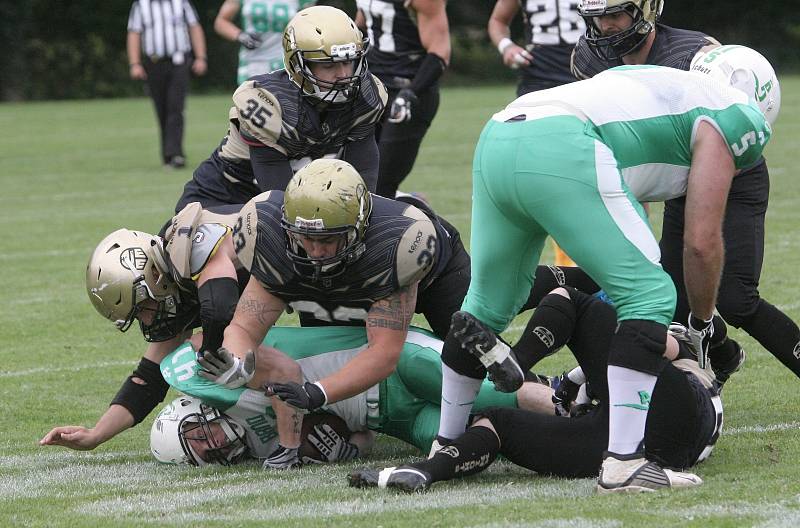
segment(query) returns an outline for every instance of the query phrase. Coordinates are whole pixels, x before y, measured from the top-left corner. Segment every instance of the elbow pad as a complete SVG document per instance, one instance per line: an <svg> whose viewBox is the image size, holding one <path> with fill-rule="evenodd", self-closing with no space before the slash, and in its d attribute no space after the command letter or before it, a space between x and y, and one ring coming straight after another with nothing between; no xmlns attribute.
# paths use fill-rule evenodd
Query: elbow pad
<svg viewBox="0 0 800 528"><path fill-rule="evenodd" d="M198 288L198 295L200 303L200 315L203 332L203 341L200 352L208 350L216 351L222 344L225 329L232 319L239 299L239 285L236 279L229 277L212 278Z"/></svg>
<svg viewBox="0 0 800 528"><path fill-rule="evenodd" d="M125 407L133 416L135 425L139 423L150 414L155 407L165 399L169 386L163 378L158 364L143 357L132 375L127 378L111 403ZM140 378L145 384L135 382L132 378Z"/></svg>

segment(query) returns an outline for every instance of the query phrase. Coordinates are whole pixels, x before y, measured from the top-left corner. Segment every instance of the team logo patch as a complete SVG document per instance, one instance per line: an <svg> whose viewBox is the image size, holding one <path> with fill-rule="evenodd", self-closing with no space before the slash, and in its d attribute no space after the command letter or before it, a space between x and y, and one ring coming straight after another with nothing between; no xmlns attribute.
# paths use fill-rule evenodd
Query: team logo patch
<svg viewBox="0 0 800 528"><path fill-rule="evenodd" d="M800 359L800 342L798 342L795 346L793 350L793 354L795 358Z"/></svg>
<svg viewBox="0 0 800 528"><path fill-rule="evenodd" d="M355 42L350 42L350 43L338 45L331 45L331 55L336 58L345 59L354 58L357 52L357 46Z"/></svg>
<svg viewBox="0 0 800 528"><path fill-rule="evenodd" d="M193 242L198 244L202 242L204 240L205 236L206 235L202 232L197 232L194 237Z"/></svg>
<svg viewBox="0 0 800 528"><path fill-rule="evenodd" d="M457 447L450 445L444 447L438 451L438 453L445 454L455 459L459 457L460 453Z"/></svg>
<svg viewBox="0 0 800 528"><path fill-rule="evenodd" d="M533 332L542 342L548 348L553 346L555 341L552 332L548 329L542 326L538 326L533 329Z"/></svg>
<svg viewBox="0 0 800 528"><path fill-rule="evenodd" d="M143 271L147 263L148 258L144 251L138 247L130 248L122 252L120 256L120 263L124 268L132 271L136 270L139 271Z"/></svg>
<svg viewBox="0 0 800 528"><path fill-rule="evenodd" d="M581 0L579 4L579 8L582 12L587 14L594 13L600 13L604 12L607 6L607 0Z"/></svg>
<svg viewBox="0 0 800 528"><path fill-rule="evenodd" d="M564 286L566 283L565 275L563 271L559 267L551 265L547 265L548 268L554 276L559 286Z"/></svg>

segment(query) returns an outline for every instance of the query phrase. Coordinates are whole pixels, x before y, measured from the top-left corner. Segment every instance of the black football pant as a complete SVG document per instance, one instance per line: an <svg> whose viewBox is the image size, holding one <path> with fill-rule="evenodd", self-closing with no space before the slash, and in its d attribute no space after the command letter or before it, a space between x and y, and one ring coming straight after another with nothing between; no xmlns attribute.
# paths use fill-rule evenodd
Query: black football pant
<svg viewBox="0 0 800 528"><path fill-rule="evenodd" d="M170 59L164 59L154 62L146 58L143 62L143 66L147 74L147 84L150 96L154 103L160 130L160 141L162 160L166 164L173 156L183 156L184 106L189 84L191 59L187 56L187 61L179 65L174 65Z"/></svg>
<svg viewBox="0 0 800 528"><path fill-rule="evenodd" d="M437 112L440 98L438 85L435 85L426 91L418 95L418 102L411 107L411 120L401 123L394 124L388 122L389 111L392 102L400 89L389 89L387 108L383 120L376 131L376 138L380 154L379 174L376 194L393 199L400 184L411 171L415 162L421 143Z"/></svg>
<svg viewBox="0 0 800 528"><path fill-rule="evenodd" d="M586 374L591 393L602 404L584 416L571 418L540 414L525 410L496 408L482 411L478 415L489 418L501 441L500 453L513 463L541 473L567 477L581 477L596 476L608 443L608 392L606 369L610 345L617 325L616 314L613 308L589 295L570 289L574 310L571 336L555 336L556 341L564 339ZM646 457L668 467L683 468L693 465L714 434L717 418L711 399L712 394L694 377L668 364L660 374L651 398L644 439Z"/></svg>
<svg viewBox="0 0 800 528"><path fill-rule="evenodd" d="M225 163L220 157L216 149L209 158L204 161L195 169L192 179L185 184L183 192L176 205L175 209L176 213L183 209L188 203L199 202L205 210L211 207L232 204L242 205L261 192L255 184L248 184L225 176Z"/></svg>
<svg viewBox="0 0 800 528"><path fill-rule="evenodd" d="M769 194L769 176L766 162L762 158L762 162L734 177L726 206L723 229L723 237L725 245L725 260L717 300L717 309L726 322L747 332L796 375L800 378L800 329L787 315L760 297L758 288L764 253L765 219ZM665 202L662 236L660 243L663 269L672 277L677 289L677 304L675 320L683 323L687 321L689 309L683 274L683 244L685 197Z"/></svg>

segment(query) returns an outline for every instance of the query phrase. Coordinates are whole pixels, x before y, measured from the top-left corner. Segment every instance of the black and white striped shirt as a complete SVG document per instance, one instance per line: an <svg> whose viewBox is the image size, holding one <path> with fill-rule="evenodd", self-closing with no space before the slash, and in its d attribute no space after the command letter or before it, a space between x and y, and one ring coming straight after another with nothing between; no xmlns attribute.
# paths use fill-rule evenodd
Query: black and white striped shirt
<svg viewBox="0 0 800 528"><path fill-rule="evenodd" d="M171 57L175 64L184 63L184 58L192 50L188 27L199 24L197 12L188 0L136 0L132 5L128 21L128 31L142 34L142 48L143 54L153 60Z"/></svg>

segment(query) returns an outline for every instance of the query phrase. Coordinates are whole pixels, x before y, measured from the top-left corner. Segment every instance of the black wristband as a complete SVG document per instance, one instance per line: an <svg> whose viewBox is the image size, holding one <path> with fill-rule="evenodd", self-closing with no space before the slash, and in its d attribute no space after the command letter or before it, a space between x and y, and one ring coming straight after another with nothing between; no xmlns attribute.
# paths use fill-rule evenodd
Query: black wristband
<svg viewBox="0 0 800 528"><path fill-rule="evenodd" d="M446 64L444 60L436 54L429 53L423 58L418 70L409 86L410 89L419 95L434 85L442 75L446 68Z"/></svg>
<svg viewBox="0 0 800 528"><path fill-rule="evenodd" d="M162 377L159 365L143 357L133 374L127 378L111 403L125 407L134 418L134 425L139 423L150 414L155 407L163 401L169 388L168 384ZM134 377L144 381L144 385L133 381Z"/></svg>

